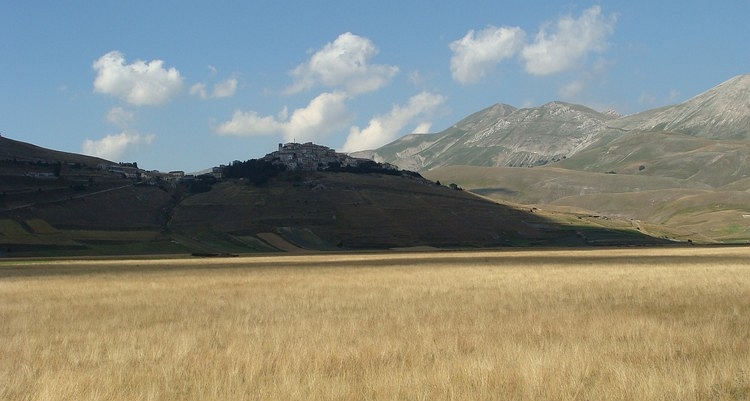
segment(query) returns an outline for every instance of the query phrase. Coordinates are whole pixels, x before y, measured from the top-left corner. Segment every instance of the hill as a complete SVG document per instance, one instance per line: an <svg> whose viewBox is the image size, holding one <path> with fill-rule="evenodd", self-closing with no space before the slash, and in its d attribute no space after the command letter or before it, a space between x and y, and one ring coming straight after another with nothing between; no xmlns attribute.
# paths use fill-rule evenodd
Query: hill
<svg viewBox="0 0 750 401"><path fill-rule="evenodd" d="M488 200L466 191L437 184L412 173L368 168L331 171L264 171L264 180L197 178L172 181L141 171L137 177L128 177L107 169L85 165L74 167L49 158L44 166L64 165L57 173L35 176L24 173L24 169L38 166L33 162L20 162L21 150L14 161L2 166L2 197L0 201L0 253L7 256L36 255L148 254L193 253L197 255L217 255L249 252L365 250L422 247L446 249L515 246L661 245L668 241L647 236L627 221L601 221L587 216L547 213Z"/></svg>
<svg viewBox="0 0 750 401"><path fill-rule="evenodd" d="M48 149L27 143L0 136L0 162L5 162L5 167L9 166L11 162L41 164L51 164L55 163L74 164L78 163L82 165L95 166L102 163L112 164L112 162L99 158L79 154L64 152Z"/></svg>
<svg viewBox="0 0 750 401"><path fill-rule="evenodd" d="M606 129L601 131L599 140L587 148L559 163L558 167L577 170L642 174L683 179L706 184L716 188L747 178L750 174L748 159L750 147L750 75L743 75L731 79L683 103L644 112L608 121Z"/></svg>
<svg viewBox="0 0 750 401"><path fill-rule="evenodd" d="M530 204L585 209L592 213L639 220L655 224L666 225L678 231L701 235L719 242L746 242L750 240L750 209L746 206L750 187L750 137L750 75L743 75L729 80L683 103L605 121L586 145L564 156L561 160L531 169L512 169L508 163L490 170L476 168L488 163L452 164L422 172L429 178L455 182L468 189L495 199Z"/></svg>
<svg viewBox="0 0 750 401"><path fill-rule="evenodd" d="M171 230L188 236L195 232L223 233L241 241L263 239L278 234L299 247L311 249L378 249L412 247L463 248L540 245L545 246L583 245L595 243L605 244L656 244L664 241L645 237L630 225L611 227L559 220L507 204L491 202L468 192L449 188L411 175L397 176L390 175L319 172L286 172L262 187L239 184L235 182L222 182L211 191L190 197L178 206L170 223Z"/></svg>

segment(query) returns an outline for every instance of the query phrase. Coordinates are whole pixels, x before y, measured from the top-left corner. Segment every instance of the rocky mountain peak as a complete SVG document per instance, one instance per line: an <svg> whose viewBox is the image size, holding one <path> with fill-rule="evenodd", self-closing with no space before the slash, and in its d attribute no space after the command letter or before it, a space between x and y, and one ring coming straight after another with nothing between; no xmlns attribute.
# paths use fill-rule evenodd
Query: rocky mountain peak
<svg viewBox="0 0 750 401"><path fill-rule="evenodd" d="M472 114L455 124L453 128L466 131L486 128L494 123L498 120L510 115L518 109L514 107L506 104L498 103Z"/></svg>
<svg viewBox="0 0 750 401"><path fill-rule="evenodd" d="M625 130L666 131L713 139L744 139L750 137L750 75L740 75L729 80L680 104L647 111L618 119L609 124L611 127Z"/></svg>

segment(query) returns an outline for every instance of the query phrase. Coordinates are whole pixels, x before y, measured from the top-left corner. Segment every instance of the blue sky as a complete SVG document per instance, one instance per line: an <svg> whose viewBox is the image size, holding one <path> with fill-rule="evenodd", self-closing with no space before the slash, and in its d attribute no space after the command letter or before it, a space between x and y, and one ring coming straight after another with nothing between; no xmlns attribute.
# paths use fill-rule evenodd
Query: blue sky
<svg viewBox="0 0 750 401"><path fill-rule="evenodd" d="M144 169L197 171L211 166L260 157L274 150L279 142L312 141L344 152L375 148L411 132L439 132L468 115L498 102L526 108L558 99L627 114L686 100L736 75L750 73L750 0L702 1L602 1L598 2L502 1L258 1L248 2L202 1L0 1L0 131L4 136L53 149L95 155L116 161L135 161Z"/></svg>

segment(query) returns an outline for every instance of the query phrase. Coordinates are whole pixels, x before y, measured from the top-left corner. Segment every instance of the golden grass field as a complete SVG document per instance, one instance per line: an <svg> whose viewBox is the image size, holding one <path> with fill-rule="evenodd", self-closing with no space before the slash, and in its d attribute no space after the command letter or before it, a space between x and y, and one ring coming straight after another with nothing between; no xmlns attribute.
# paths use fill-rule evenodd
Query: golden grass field
<svg viewBox="0 0 750 401"><path fill-rule="evenodd" d="M750 249L733 247L540 251L457 252L268 256L214 259L59 261L0 261L0 400L743 400L750 399Z"/></svg>

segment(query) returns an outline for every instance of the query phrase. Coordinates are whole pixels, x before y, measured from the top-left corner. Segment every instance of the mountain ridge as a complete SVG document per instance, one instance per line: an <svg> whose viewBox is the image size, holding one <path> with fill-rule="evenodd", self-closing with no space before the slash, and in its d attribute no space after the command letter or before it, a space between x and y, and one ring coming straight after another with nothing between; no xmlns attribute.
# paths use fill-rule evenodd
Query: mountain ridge
<svg viewBox="0 0 750 401"><path fill-rule="evenodd" d="M750 138L750 75L738 75L682 103L649 110L625 116L617 116L607 112L599 112L582 105L556 101L536 107L519 109L512 106L498 103L468 116L449 128L438 133L409 135L376 149L352 154L420 171L452 165L519 167L539 166L564 160L592 147L621 139L629 134L648 131L683 134L698 138L730 140L744 140Z"/></svg>
<svg viewBox="0 0 750 401"><path fill-rule="evenodd" d="M712 139L750 139L750 74L734 77L716 86L677 105L672 105L646 111L612 121L609 127L623 130L660 131L675 132Z"/></svg>
<svg viewBox="0 0 750 401"><path fill-rule="evenodd" d="M409 135L373 151L353 152L353 156L368 157L380 162L387 162L405 168L422 171L449 165L462 164L484 166L512 166L525 167L542 165L568 157L595 141L597 132L605 128L606 121L613 119L613 115L598 112L585 106L556 101L538 107L518 109L512 106L499 103L472 114L442 132L433 134Z"/></svg>

